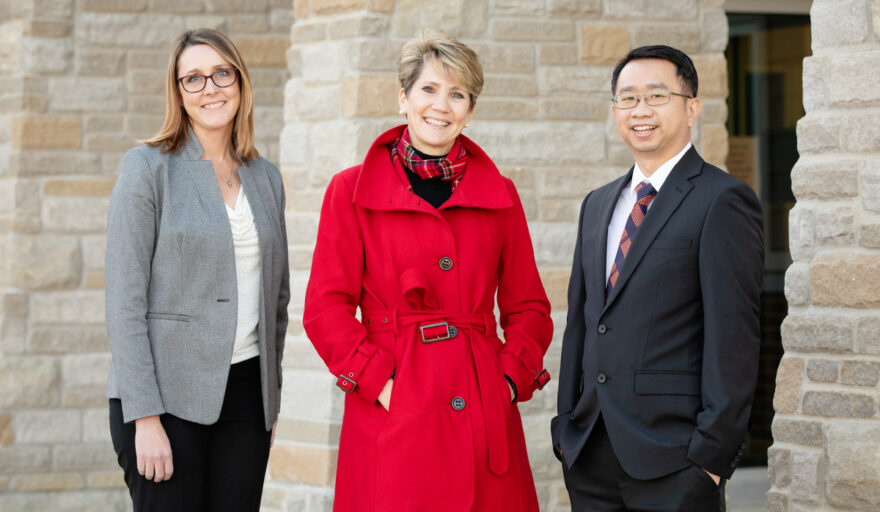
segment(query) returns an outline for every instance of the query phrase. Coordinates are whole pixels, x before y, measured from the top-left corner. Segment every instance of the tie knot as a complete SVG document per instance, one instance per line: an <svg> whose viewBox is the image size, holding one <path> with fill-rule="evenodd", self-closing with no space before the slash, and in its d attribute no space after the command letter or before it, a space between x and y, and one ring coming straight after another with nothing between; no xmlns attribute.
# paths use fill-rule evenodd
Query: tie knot
<svg viewBox="0 0 880 512"><path fill-rule="evenodd" d="M635 189L638 199L644 198L648 196L654 196L657 192L649 181L646 180L641 182L637 185Z"/></svg>

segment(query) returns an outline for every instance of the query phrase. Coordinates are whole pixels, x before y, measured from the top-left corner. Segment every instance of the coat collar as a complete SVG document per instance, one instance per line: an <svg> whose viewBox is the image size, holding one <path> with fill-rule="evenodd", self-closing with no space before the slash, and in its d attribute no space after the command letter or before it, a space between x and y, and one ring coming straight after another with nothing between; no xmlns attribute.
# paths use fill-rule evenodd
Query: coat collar
<svg viewBox="0 0 880 512"><path fill-rule="evenodd" d="M370 148L361 167L353 195L353 202L359 206L376 210L406 210L432 212L436 210L412 192L408 178L393 166L388 145L401 136L406 125L401 125L385 132L376 139ZM457 206L490 209L499 209L512 207L513 202L503 177L489 157L473 141L460 134L462 143L468 153L468 166L462 181L446 202L439 209L444 209Z"/></svg>
<svg viewBox="0 0 880 512"><path fill-rule="evenodd" d="M605 306L606 310L619 294L644 256L647 250L671 216L694 186L689 179L701 174L704 161L692 146L674 167L658 193L635 238L630 249L616 284L608 298ZM616 193L611 200L606 200L609 205L604 213L605 236L603 242L607 240L607 226L616 204L621 189L629 181L623 178L623 182L612 188ZM606 243L601 243L602 249L602 274L604 278ZM602 282L603 291L606 283ZM632 168L628 175L632 174Z"/></svg>

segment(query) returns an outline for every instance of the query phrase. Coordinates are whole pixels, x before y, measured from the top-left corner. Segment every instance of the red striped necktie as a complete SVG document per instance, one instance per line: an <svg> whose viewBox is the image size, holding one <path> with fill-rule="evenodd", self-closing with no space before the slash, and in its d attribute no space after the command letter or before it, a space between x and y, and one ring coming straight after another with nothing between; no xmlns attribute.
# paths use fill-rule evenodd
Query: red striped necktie
<svg viewBox="0 0 880 512"><path fill-rule="evenodd" d="M634 237L645 217L649 206L653 200L657 193L649 181L645 180L638 184L635 189L637 198L630 215L625 225L620 241L619 245L606 287L606 302L617 281L625 259L631 247Z"/></svg>

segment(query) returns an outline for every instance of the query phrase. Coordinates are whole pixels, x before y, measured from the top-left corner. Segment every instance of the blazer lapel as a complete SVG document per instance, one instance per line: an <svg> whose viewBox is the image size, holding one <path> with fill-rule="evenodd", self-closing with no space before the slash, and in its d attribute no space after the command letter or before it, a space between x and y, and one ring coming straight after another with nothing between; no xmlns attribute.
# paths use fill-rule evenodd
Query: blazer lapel
<svg viewBox="0 0 880 512"><path fill-rule="evenodd" d="M620 178L618 183L616 183L602 199L600 206L600 211L602 216L599 222L600 229L598 239L595 244L594 267L591 274L597 277L593 281L593 289L589 292L597 294L596 296L601 297L605 297L606 277L606 265L608 238L608 227L622 190L630 183L634 167L631 167L627 174ZM590 276L590 271L585 273ZM619 240L613 243L618 244ZM591 269L584 269L588 271Z"/></svg>
<svg viewBox="0 0 880 512"><path fill-rule="evenodd" d="M255 176L258 170L246 163L238 168L239 177L250 206L258 236L262 264L265 269L273 268L272 263L271 230L274 229L267 206L273 204L271 191L265 189L268 184L267 180L261 180L262 176Z"/></svg>
<svg viewBox="0 0 880 512"><path fill-rule="evenodd" d="M229 233L231 248L231 231L229 227L223 199L211 162L200 159L203 152L203 148L190 128L186 142L179 151L181 165L194 183L202 211L205 212L204 227L214 230L221 230Z"/></svg>
<svg viewBox="0 0 880 512"><path fill-rule="evenodd" d="M644 256L647 250L681 202L694 186L689 179L701 172L703 161L694 148L692 147L675 166L657 194L642 224L639 228L625 261L617 282L607 300L605 310L609 307L624 287Z"/></svg>

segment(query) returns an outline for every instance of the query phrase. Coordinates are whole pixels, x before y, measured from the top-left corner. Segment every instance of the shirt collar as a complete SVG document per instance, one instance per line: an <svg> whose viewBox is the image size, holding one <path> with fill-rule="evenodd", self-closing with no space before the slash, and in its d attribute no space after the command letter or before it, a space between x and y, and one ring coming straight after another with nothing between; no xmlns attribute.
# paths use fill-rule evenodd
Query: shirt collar
<svg viewBox="0 0 880 512"><path fill-rule="evenodd" d="M648 180L657 192L658 192L669 175L675 166L692 146L689 141L680 152L664 163L649 177L646 177L637 163L635 163L631 182L629 186L630 192L634 194L636 186L643 181Z"/></svg>

